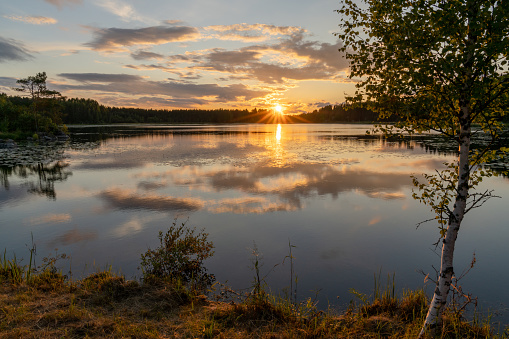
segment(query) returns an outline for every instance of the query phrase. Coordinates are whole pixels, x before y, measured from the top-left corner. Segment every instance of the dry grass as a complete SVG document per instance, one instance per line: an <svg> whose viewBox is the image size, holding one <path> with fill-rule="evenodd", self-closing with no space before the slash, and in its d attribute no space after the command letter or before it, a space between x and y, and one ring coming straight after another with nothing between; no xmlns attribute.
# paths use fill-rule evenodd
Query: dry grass
<svg viewBox="0 0 509 339"><path fill-rule="evenodd" d="M318 311L306 305L297 307L287 301L264 294L237 303L212 301L203 296L163 281L147 283L126 280L109 272L99 272L76 282L68 282L58 272L43 272L33 277L31 282L14 283L6 279L0 281L0 338L101 338L106 337L127 338L416 338L426 310L427 300L422 291L408 292L399 299L385 296L368 303L353 305L346 313L339 315ZM441 334L442 338L494 338L487 325L468 324L449 315L445 322Z"/></svg>

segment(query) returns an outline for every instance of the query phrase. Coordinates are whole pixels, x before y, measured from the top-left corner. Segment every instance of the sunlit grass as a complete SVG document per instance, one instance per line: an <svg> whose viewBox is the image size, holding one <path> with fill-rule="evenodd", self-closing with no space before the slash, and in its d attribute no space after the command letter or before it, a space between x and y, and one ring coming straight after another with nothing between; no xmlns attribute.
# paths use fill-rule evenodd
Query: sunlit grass
<svg viewBox="0 0 509 339"><path fill-rule="evenodd" d="M183 279L165 275L159 277L151 271L140 281L127 279L123 276L113 273L111 267L93 273L79 280L71 280L55 267L56 260L68 258L63 254L44 260L45 264L40 268L28 263L24 265L16 258L8 259L5 254L0 260L0 337L13 338L98 337L129 337L152 338L170 337L183 338L416 338L426 314L429 301L423 290L397 292L394 275L389 275L384 283L380 273L374 277L374 288L371 296L352 290L352 302L346 311L339 313L331 309L319 310L315 301L311 299L299 301L296 296L296 286L290 282L289 290L284 293L273 293L264 281L258 251L254 245L252 265L254 278L252 287L248 293L234 291L224 285L213 295L206 285L189 284ZM439 329L439 338L508 338L505 334L495 335L487 320L476 318L468 323L458 312L446 311L443 327ZM177 227L174 222L167 236L175 235L172 241L162 237L162 243L174 256L180 240L199 242L208 246L205 234L191 230L182 233L184 225ZM290 281L295 280L293 246L289 243L289 254L284 258L291 267ZM149 250L150 258L145 253L145 263L149 260L155 265L154 255L161 255L157 251ZM183 268L179 266L176 272L181 274ZM199 249L208 252L210 247Z"/></svg>

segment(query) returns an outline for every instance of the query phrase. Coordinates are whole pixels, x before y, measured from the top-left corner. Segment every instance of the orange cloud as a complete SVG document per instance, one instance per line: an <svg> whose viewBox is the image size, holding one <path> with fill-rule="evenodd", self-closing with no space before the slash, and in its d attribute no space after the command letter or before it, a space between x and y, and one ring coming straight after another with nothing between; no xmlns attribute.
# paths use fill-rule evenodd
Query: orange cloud
<svg viewBox="0 0 509 339"><path fill-rule="evenodd" d="M261 24L251 24L241 23L243 24L225 25L214 25L202 28L207 32L211 32L209 38L213 38L221 40L253 42L259 42L268 40L273 36L281 35L288 36L299 34L303 34L305 30L299 27L285 26L280 26Z"/></svg>
<svg viewBox="0 0 509 339"><path fill-rule="evenodd" d="M6 18L14 21L18 21L36 25L55 24L57 23L57 20L53 18L40 16L3 16Z"/></svg>

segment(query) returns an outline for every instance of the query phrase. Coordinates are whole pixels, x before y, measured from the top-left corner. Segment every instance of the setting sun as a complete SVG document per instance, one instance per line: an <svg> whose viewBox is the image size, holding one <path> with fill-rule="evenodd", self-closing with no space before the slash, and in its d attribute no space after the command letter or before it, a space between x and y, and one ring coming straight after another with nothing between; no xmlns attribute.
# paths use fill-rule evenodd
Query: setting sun
<svg viewBox="0 0 509 339"><path fill-rule="evenodd" d="M274 108L276 112L276 113L281 114L282 114L283 110L282 106L278 104L278 106L277 104Z"/></svg>

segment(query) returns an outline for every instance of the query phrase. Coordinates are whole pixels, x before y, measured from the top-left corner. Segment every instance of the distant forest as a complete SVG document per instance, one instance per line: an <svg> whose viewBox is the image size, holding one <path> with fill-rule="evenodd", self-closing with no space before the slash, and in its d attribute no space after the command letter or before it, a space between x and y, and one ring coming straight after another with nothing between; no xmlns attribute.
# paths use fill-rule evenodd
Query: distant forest
<svg viewBox="0 0 509 339"><path fill-rule="evenodd" d="M173 110L109 107L101 105L96 100L72 98L63 100L63 121L67 124L126 123L271 123L281 119L274 115L271 110L255 109L251 110L223 109L206 110L202 109L179 109ZM310 122L318 123L341 122L372 122L377 120L377 114L366 109L358 108L348 110L343 106L335 106L329 105L309 113L285 116L284 120L289 123Z"/></svg>
<svg viewBox="0 0 509 339"><path fill-rule="evenodd" d="M322 123L345 122L377 122L378 116L375 112L362 108L351 108L341 105L334 106L328 105L312 112L296 115L286 115L282 117L275 115L271 110L255 109L251 110L227 109L216 109L212 110L198 109L179 109L173 110L130 108L110 107L99 104L96 100L79 98L63 98L58 100L58 105L52 105L52 116L57 109L61 120L65 124L92 124L115 123L271 123L275 122L298 123ZM26 97L16 96L8 96L1 94L3 101L7 101L15 107L28 109L32 104L32 100ZM0 120L4 114L0 106Z"/></svg>

